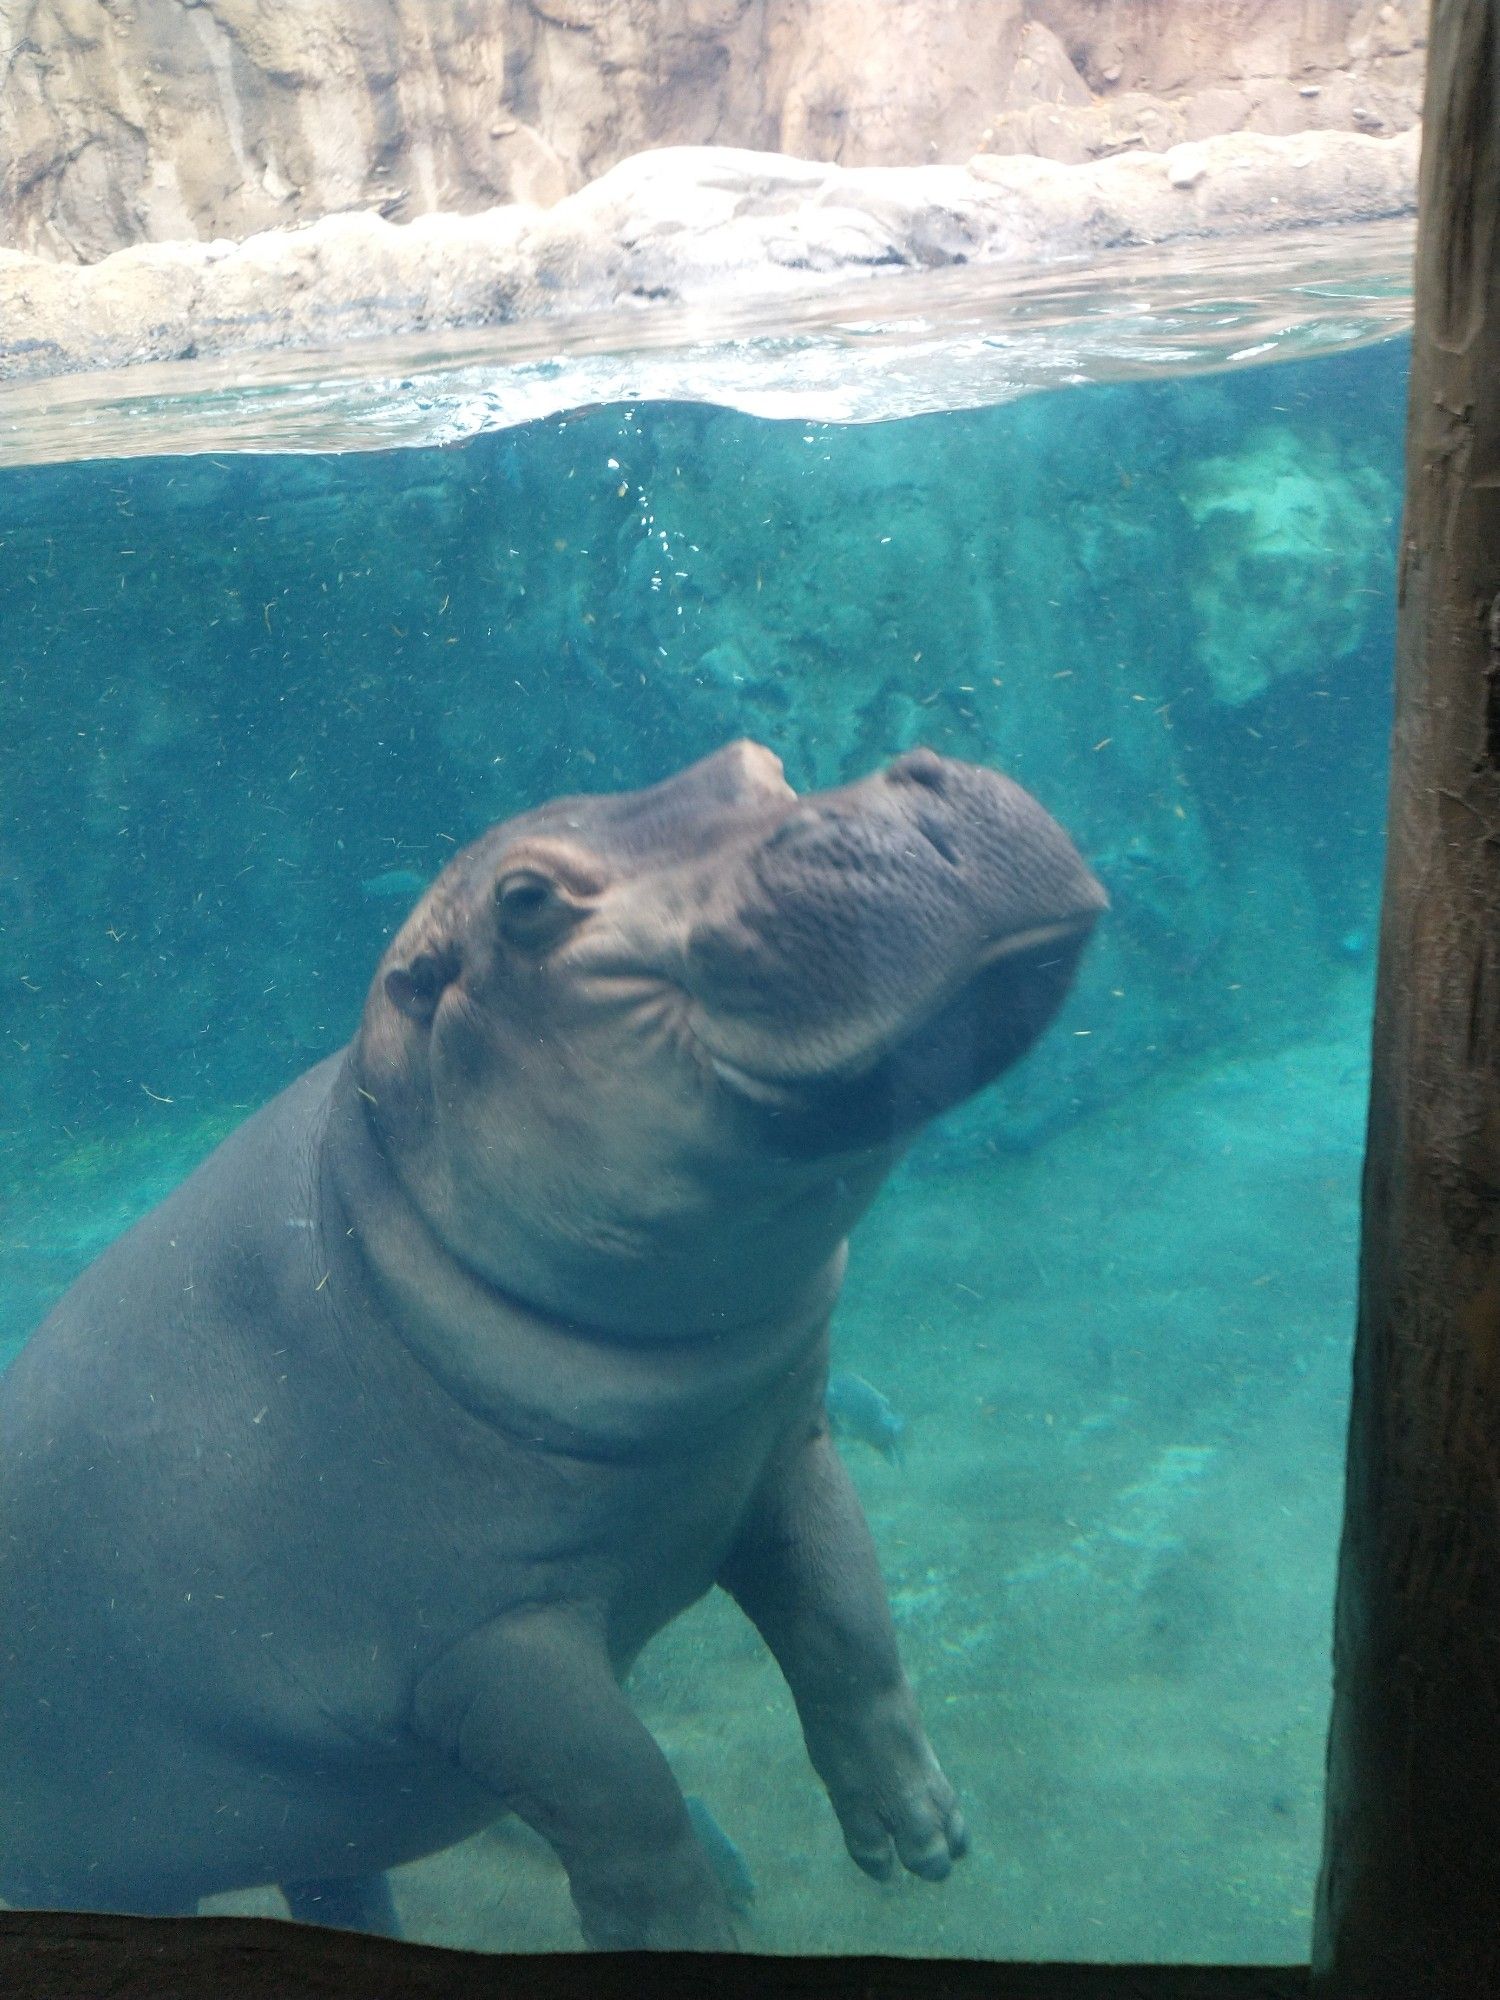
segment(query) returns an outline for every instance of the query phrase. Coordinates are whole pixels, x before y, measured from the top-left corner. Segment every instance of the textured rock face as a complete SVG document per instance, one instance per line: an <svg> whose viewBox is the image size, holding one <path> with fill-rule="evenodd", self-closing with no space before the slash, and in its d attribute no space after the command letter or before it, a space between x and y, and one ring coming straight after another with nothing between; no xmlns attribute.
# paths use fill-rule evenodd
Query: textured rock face
<svg viewBox="0 0 1500 2000"><path fill-rule="evenodd" d="M1414 122L1421 64L1422 0L860 0L386 0L133 0L17 0L0 11L0 237L13 247L89 262L127 244L171 238L236 237L362 207L402 221L431 211L472 212L504 202L547 204L648 145L718 144L779 150L847 166L963 161L976 151L1021 151L1072 162L1234 131L1358 130L1388 136Z"/></svg>
<svg viewBox="0 0 1500 2000"><path fill-rule="evenodd" d="M1056 42L1087 87L1090 100L1020 101L1000 112L985 143L1001 150L1033 150L1063 160L1085 159L1140 146L1157 149L1238 129L1282 135L1308 129L1354 129L1376 135L1400 131L1418 118L1426 0L1189 0L1189 4L1163 4L1163 0L1031 0L1027 12Z"/></svg>
<svg viewBox="0 0 1500 2000"><path fill-rule="evenodd" d="M255 0L144 0L137 9L90 0L31 0L6 12L0 43L4 228L10 240L62 258L93 260L126 243L156 239L243 234L350 207L480 206L523 192L560 193L561 177L539 168L517 133L489 138L505 96L504 8L457 5L431 9L417 0L317 0L303 7L264 7Z"/></svg>

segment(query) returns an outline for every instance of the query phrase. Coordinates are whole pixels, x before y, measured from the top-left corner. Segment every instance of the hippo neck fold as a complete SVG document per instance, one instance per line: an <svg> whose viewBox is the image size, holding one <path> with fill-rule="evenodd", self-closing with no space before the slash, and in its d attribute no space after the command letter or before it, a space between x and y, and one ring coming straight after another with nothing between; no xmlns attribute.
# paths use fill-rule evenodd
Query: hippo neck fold
<svg viewBox="0 0 1500 2000"><path fill-rule="evenodd" d="M826 1366L827 1323L842 1281L846 1251L842 1243L784 1313L766 1321L706 1328L695 1339L628 1338L540 1310L464 1265L440 1240L386 1161L371 1126L353 1066L346 1057L332 1086L320 1168L392 1334L467 1412L537 1447L583 1457L621 1458L689 1449L780 1379Z"/></svg>

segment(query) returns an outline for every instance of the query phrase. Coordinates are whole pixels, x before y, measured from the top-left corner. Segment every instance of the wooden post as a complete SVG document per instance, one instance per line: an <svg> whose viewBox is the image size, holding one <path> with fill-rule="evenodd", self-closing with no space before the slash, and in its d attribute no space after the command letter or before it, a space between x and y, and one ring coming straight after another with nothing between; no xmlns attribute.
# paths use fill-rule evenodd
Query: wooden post
<svg viewBox="0 0 1500 2000"><path fill-rule="evenodd" d="M1500 0L1435 0L1431 27L1417 260L1416 313L1399 604L1397 694L1387 876L1381 935L1346 1508L1337 1602L1325 1844L1314 1953L1315 1989L1365 1999L1500 1995L1500 226Z"/></svg>

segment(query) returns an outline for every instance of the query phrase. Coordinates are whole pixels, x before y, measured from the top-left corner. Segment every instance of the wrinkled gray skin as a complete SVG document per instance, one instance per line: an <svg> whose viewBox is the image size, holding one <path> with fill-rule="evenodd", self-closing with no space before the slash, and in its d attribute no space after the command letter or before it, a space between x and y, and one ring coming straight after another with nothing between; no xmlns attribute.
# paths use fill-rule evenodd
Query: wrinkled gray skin
<svg viewBox="0 0 1500 2000"><path fill-rule="evenodd" d="M270 1103L78 1280L0 1383L0 1890L17 1904L179 1911L209 1892L279 1881L295 1913L379 1927L391 1916L380 1870L451 1844L512 1809L547 1839L565 1865L586 1939L599 1946L730 1946L731 1914L664 1759L621 1693L620 1677L652 1634L715 1584L732 1593L766 1638L794 1693L809 1750L861 1867L941 1878L966 1845L955 1794L934 1758L901 1667L871 1539L822 1417L828 1318L840 1285L847 1235L915 1126L1019 1057L1055 1010L1103 896L1062 832L1024 792L995 774L918 751L857 786L799 801L770 752L742 742L642 794L558 801L493 830L450 864L388 949L354 1041Z"/></svg>

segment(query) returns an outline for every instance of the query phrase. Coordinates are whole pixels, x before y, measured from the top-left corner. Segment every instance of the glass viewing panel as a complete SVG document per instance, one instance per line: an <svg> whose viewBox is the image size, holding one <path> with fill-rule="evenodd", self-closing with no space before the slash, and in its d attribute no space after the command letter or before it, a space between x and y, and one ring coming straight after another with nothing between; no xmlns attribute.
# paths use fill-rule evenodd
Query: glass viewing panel
<svg viewBox="0 0 1500 2000"><path fill-rule="evenodd" d="M732 759L649 814L554 816L523 852L493 850L387 964L365 1097L340 1093L241 1143L207 1191L99 1269L54 1336L27 1339L73 1279L259 1106L354 1034L377 965L437 871L490 824L555 797L648 787L740 737L771 747L799 794L859 781L916 747L1009 774L1061 823L1109 897L1057 1017L996 1084L924 1126L858 1224L833 1329L829 1415L876 1543L905 1667L969 1828L970 1851L945 1882L867 1880L851 1863L773 1656L734 1602L712 1590L641 1648L625 1690L679 1782L749 1950L1284 1962L1305 1954L1316 1855L1386 753L1406 343L1236 352L1177 327L1172 355L1004 402L857 424L616 397L424 449L241 453L198 424L190 454L106 457L85 431L0 480L0 1441L11 1486L2 1895L98 1907L239 1910L340 1918L374 1915L338 1879L382 1855L403 1935L496 1951L576 1946L566 1876L542 1838L458 1765L478 1740L560 1846L611 1845L628 1886L663 1836L639 1743L607 1787L622 1722L553 1626L624 1655L720 1562L790 1624L790 1586L729 1547L776 1437L814 1410L795 1341L768 1375L746 1317L775 1320L817 1242L869 1192L877 1134L1001 1059L984 1007L1046 1010L1045 954L1072 954L1080 888L1014 795L922 758L875 787L795 812L765 762ZM829 1645L858 1544L843 1539L799 1658ZM855 1840L878 1845L859 1792L885 1781L869 1722L846 1788ZM109 451L175 450L170 398ZM507 1657L473 1634L523 1603L537 1628ZM932 1854L944 1797L927 1779L902 1837ZM421 1082L434 1036L447 1048L435 1115ZM589 978L556 971L592 938ZM545 1685L542 1723L507 1726ZM1047 848L1023 883L1015 842Z"/></svg>

